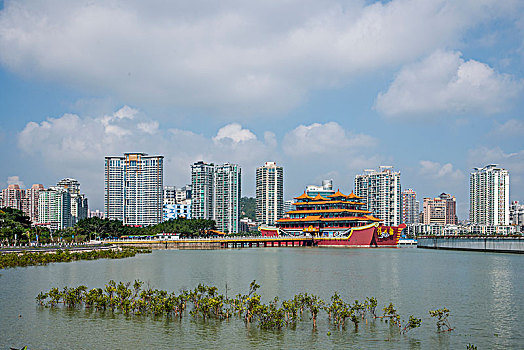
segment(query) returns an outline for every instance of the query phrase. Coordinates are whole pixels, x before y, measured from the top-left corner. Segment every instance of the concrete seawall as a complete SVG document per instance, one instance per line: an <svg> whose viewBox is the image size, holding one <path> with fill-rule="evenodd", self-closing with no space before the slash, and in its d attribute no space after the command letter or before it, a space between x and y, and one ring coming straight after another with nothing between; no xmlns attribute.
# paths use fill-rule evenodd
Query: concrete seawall
<svg viewBox="0 0 524 350"><path fill-rule="evenodd" d="M491 252L516 253L524 253L524 237L468 237L446 236L441 236L437 237L419 237L418 239L417 248L436 249L465 250Z"/></svg>

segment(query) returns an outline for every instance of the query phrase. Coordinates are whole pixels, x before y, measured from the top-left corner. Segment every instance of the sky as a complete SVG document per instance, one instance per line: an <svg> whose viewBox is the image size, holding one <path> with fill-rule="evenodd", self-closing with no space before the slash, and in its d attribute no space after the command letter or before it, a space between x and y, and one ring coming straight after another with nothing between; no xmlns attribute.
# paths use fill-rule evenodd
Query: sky
<svg viewBox="0 0 524 350"><path fill-rule="evenodd" d="M467 219L469 204L469 175L473 168L495 163L510 171L510 200L524 200L524 1L485 0L404 0L382 1L347 0L211 1L121 1L19 0L0 3L0 188L15 183L27 188L38 182L50 187L64 177L76 178L89 199L91 209L103 209L104 157L136 151L165 156L164 185L182 186L190 182L190 164L197 161L238 163L242 168L242 195L254 196L255 168L271 160L284 167L286 200L300 194L308 184L320 184L322 179L334 179L334 186L344 192L353 191L355 174L386 164L401 172L402 189L414 188L419 200L445 192L456 196L459 219Z"/></svg>

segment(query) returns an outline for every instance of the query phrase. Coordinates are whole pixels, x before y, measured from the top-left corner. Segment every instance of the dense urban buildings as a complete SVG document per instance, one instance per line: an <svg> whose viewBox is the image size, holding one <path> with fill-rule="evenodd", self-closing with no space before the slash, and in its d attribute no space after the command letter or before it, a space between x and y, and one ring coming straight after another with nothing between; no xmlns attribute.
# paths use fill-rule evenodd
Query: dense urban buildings
<svg viewBox="0 0 524 350"><path fill-rule="evenodd" d="M192 219L191 210L191 198L192 194L191 185L187 185L180 188L173 186L165 186L163 193L163 221L167 221L172 219L176 219L180 217L188 219Z"/></svg>
<svg viewBox="0 0 524 350"><path fill-rule="evenodd" d="M499 167L495 164L491 164L481 168L474 168L474 170L470 175L470 212L469 216L471 224L495 226L502 225L509 225L509 174L507 170Z"/></svg>
<svg viewBox="0 0 524 350"><path fill-rule="evenodd" d="M520 204L519 201L512 201L510 205L510 225L518 226L520 228L524 227L524 204Z"/></svg>
<svg viewBox="0 0 524 350"><path fill-rule="evenodd" d="M264 166L258 167L256 170L256 223L274 226L277 220L283 217L284 209L283 167L277 166L275 162L266 162Z"/></svg>
<svg viewBox="0 0 524 350"><path fill-rule="evenodd" d="M363 199L367 206L367 210L371 211L374 216L382 220L384 225L389 226L396 226L400 224L402 219L401 214L401 195L400 172L394 172L391 166L380 166L379 171L366 169L364 173L355 177L355 194Z"/></svg>
<svg viewBox="0 0 524 350"><path fill-rule="evenodd" d="M409 189L402 191L402 223L409 224L415 224L419 222L419 203L416 199L416 192L412 189Z"/></svg>
<svg viewBox="0 0 524 350"><path fill-rule="evenodd" d="M69 178L65 178L57 183L57 187L63 188L64 190L68 191L71 197L70 204L71 202L71 224L74 225L79 221L88 217L88 201L85 195L80 193L80 183L75 179Z"/></svg>
<svg viewBox="0 0 524 350"><path fill-rule="evenodd" d="M174 186L164 186L163 195L163 205L172 204L176 204L191 199L192 187L189 183L188 185L178 188Z"/></svg>
<svg viewBox="0 0 524 350"><path fill-rule="evenodd" d="M445 193L442 193L439 197L435 198L424 198L423 203L423 223L427 225L428 224L453 225L457 225L456 206L456 201L455 197Z"/></svg>
<svg viewBox="0 0 524 350"><path fill-rule="evenodd" d="M321 186L314 185L310 185L306 186L305 192L308 196L313 197L317 197L315 196L320 195L324 197L327 197L334 194L335 192L333 189L333 181L334 180L331 179L327 180L323 180Z"/></svg>
<svg viewBox="0 0 524 350"><path fill-rule="evenodd" d="M124 225L148 226L160 223L163 217L163 156L150 156L145 153L124 153L124 156L105 157L105 180L104 197L106 218L122 221Z"/></svg>
<svg viewBox="0 0 524 350"><path fill-rule="evenodd" d="M96 217L101 219L105 219L105 214L104 212L97 209L97 210L92 211L88 211L88 216L89 218Z"/></svg>
<svg viewBox="0 0 524 350"><path fill-rule="evenodd" d="M7 188L2 190L2 194L0 203L0 207L10 207L14 209L22 210L26 215L30 217L32 223L38 223L38 202L39 192L44 189L43 184L34 184L29 190L21 189L18 184L10 184Z"/></svg>
<svg viewBox="0 0 524 350"><path fill-rule="evenodd" d="M2 207L9 207L14 209L23 210L25 209L25 203L24 203L26 196L26 191L20 188L19 184L10 184L7 188L2 190Z"/></svg>
<svg viewBox="0 0 524 350"><path fill-rule="evenodd" d="M221 165L209 164L201 161L194 163L191 167L192 188L191 209L192 218L199 219L215 219L217 230L230 233L235 233L239 232L239 209L241 193L241 170L239 166L235 164L226 163Z"/></svg>
<svg viewBox="0 0 524 350"><path fill-rule="evenodd" d="M163 221L166 221L179 218L183 218L190 219L192 218L191 211L191 200L185 200L180 203L170 204L163 204Z"/></svg>

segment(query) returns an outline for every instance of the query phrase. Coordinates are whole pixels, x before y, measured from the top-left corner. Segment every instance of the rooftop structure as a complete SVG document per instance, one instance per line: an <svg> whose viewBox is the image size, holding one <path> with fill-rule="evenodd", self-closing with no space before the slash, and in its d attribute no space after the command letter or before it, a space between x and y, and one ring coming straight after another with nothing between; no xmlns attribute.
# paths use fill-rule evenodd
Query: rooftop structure
<svg viewBox="0 0 524 350"><path fill-rule="evenodd" d="M286 213L286 217L277 221L277 227L284 232L295 235L309 233L313 235L330 237L342 235L346 233L353 227L357 227L380 222L382 220L371 215L371 211L365 209L365 204L362 200L363 198L358 196L353 193L346 195L337 190L334 194L325 197L318 194L314 197L310 196L305 192L301 195L295 198L296 202L294 203L295 209Z"/></svg>

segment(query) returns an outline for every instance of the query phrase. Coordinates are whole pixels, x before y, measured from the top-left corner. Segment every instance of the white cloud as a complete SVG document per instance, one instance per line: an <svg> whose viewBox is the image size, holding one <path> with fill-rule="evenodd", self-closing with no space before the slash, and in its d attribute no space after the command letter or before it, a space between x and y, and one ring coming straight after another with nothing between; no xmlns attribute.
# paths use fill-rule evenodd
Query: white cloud
<svg viewBox="0 0 524 350"><path fill-rule="evenodd" d="M294 156L302 156L306 157L312 154L318 154L322 155L336 154L339 152L349 152L353 153L356 149L361 149L375 146L377 141L373 137L362 134L357 134L347 131L335 122L329 122L324 124L316 123L309 125L300 125L285 135L283 142L283 149L286 154Z"/></svg>
<svg viewBox="0 0 524 350"><path fill-rule="evenodd" d="M152 122L148 122L138 123L137 126L138 129L149 134L153 134L157 132L158 131L159 123L156 121L150 121Z"/></svg>
<svg viewBox="0 0 524 350"><path fill-rule="evenodd" d="M6 1L0 15L0 62L17 73L61 82L98 94L113 94L133 103L151 102L226 111L249 112L247 115L285 110L296 105L313 89L345 84L356 74L410 62L439 48L457 43L468 30L485 21L504 16L519 18L518 4L508 1L398 0L368 4L359 0L353 2L300 0L251 2L225 1L212 3L205 1L180 2L140 1L100 1L78 2L62 0L21 1Z"/></svg>
<svg viewBox="0 0 524 350"><path fill-rule="evenodd" d="M430 179L441 179L445 182L449 181L455 183L458 181L462 181L465 177L461 170L455 169L451 163L442 164L440 163L427 160L422 160L419 162L420 166L420 174Z"/></svg>
<svg viewBox="0 0 524 350"><path fill-rule="evenodd" d="M9 176L7 179L7 184L10 185L19 185L20 188L25 188L25 185L23 181L21 180L20 180L19 176Z"/></svg>
<svg viewBox="0 0 524 350"><path fill-rule="evenodd" d="M511 119L501 124L496 123L493 133L504 137L515 136L522 137L524 134L524 121L515 119Z"/></svg>
<svg viewBox="0 0 524 350"><path fill-rule="evenodd" d="M251 131L247 129L243 129L241 125L237 123L231 123L219 129L216 136L212 138L216 142L227 139L231 140L235 143L245 142L251 140L256 140L256 136Z"/></svg>
<svg viewBox="0 0 524 350"><path fill-rule="evenodd" d="M506 110L522 91L523 83L514 79L509 75L496 72L486 64L473 60L464 61L460 52L451 52L437 51L420 62L408 65L400 71L385 93L380 93L377 98L375 108L380 112L388 116L414 116L427 114L432 115L439 113L450 113L457 114L470 113L493 114Z"/></svg>

